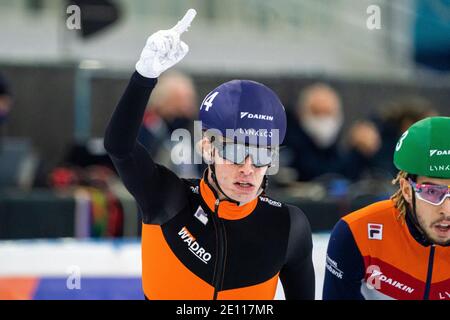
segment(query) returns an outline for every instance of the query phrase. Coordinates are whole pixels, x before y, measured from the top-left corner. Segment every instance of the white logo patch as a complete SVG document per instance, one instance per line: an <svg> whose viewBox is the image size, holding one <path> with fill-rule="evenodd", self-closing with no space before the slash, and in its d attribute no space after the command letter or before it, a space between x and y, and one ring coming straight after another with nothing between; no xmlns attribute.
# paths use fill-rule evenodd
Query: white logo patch
<svg viewBox="0 0 450 320"><path fill-rule="evenodd" d="M240 118L243 119L243 118L254 119L270 121L273 121L274 117L272 116L265 115L259 114L255 114L247 112L241 112L240 114Z"/></svg>
<svg viewBox="0 0 450 320"><path fill-rule="evenodd" d="M195 186L194 188L194 186L190 186L191 191L196 194L199 194L199 186Z"/></svg>
<svg viewBox="0 0 450 320"><path fill-rule="evenodd" d="M433 166L429 166L429 170L432 171L450 171L450 165L431 165Z"/></svg>
<svg viewBox="0 0 450 320"><path fill-rule="evenodd" d="M201 207L200 205L194 215L199 221L205 225L208 223L208 219L207 215Z"/></svg>
<svg viewBox="0 0 450 320"><path fill-rule="evenodd" d="M257 130L253 129L252 128L248 129L239 128L239 133L241 134L254 136L261 137L272 137L273 133L272 131L269 132L265 129L261 129ZM273 129L276 130L278 129Z"/></svg>
<svg viewBox="0 0 450 320"><path fill-rule="evenodd" d="M383 225L381 224L375 224L369 223L368 226L368 238L372 240L382 240L383 236Z"/></svg>
<svg viewBox="0 0 450 320"><path fill-rule="evenodd" d="M262 201L267 203L273 206L280 207L282 207L282 204L280 202L272 200L266 197L260 197L260 201Z"/></svg>
<svg viewBox="0 0 450 320"><path fill-rule="evenodd" d="M337 262L329 257L327 253L326 262L326 269L335 276L340 279L343 279L344 272L339 269L338 266Z"/></svg>
<svg viewBox="0 0 450 320"><path fill-rule="evenodd" d="M432 149L434 150L430 150L430 157L437 156L446 156L450 155L450 150L442 150Z"/></svg>
<svg viewBox="0 0 450 320"><path fill-rule="evenodd" d="M202 247L200 245L197 241L195 237L190 233L188 229L184 226L179 232L178 235L179 235L181 240L188 246L189 251L191 251L195 256L197 258L204 263L207 264L211 258L212 257L210 253L208 252Z"/></svg>

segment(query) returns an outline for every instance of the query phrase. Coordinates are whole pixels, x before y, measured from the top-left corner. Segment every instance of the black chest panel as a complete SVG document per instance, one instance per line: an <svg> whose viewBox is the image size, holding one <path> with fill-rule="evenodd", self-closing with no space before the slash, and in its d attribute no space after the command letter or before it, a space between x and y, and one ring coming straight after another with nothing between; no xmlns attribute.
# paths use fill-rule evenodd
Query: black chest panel
<svg viewBox="0 0 450 320"><path fill-rule="evenodd" d="M216 271L221 269L218 265L218 252L224 252L223 267L224 276L221 283L220 290L225 290L254 285L269 280L279 272L285 262L289 236L290 222L288 208L284 206L279 207L259 200L253 212L244 218L237 220L228 220L216 217L217 224L212 220L215 213L210 210L199 194L199 180L185 180L187 189L190 194L188 204L178 214L165 224L161 226L166 241L171 249L178 258L189 270L208 283L213 285ZM220 224L224 231L224 237L219 237L216 226Z"/></svg>

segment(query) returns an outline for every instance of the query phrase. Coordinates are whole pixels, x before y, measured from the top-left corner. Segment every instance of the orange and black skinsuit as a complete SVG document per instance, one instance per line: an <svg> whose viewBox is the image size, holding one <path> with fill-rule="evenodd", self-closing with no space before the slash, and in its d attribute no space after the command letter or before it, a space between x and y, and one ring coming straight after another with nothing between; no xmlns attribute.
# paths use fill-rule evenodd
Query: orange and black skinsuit
<svg viewBox="0 0 450 320"><path fill-rule="evenodd" d="M330 238L326 260L326 270L323 293L323 300L338 299L366 299L429 300L450 300L450 247L432 245L416 226L409 211L404 219L399 217L399 212L391 200L385 200L371 205L348 215L341 219L334 228Z"/></svg>
<svg viewBox="0 0 450 320"><path fill-rule="evenodd" d="M216 193L206 179L181 179L168 169L153 162L149 154L136 139L148 99L157 80L144 78L135 72L110 121L105 136L105 145L125 185L137 201L142 213L142 269L144 295L149 299L274 299L278 278L281 279L287 299L314 299L314 271L312 261L312 242L309 224L305 216L298 208L280 203L263 195L242 206L226 200L218 201Z"/></svg>

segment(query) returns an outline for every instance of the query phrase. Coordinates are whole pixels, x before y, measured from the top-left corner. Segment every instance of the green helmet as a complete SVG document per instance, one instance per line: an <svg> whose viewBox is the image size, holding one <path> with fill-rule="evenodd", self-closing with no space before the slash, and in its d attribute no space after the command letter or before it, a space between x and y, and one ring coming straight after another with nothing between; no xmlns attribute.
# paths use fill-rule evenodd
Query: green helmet
<svg viewBox="0 0 450 320"><path fill-rule="evenodd" d="M394 156L394 163L397 168L411 174L430 177L446 179L450 179L450 117L430 117L419 121L414 124L405 132L401 136L396 146Z"/></svg>

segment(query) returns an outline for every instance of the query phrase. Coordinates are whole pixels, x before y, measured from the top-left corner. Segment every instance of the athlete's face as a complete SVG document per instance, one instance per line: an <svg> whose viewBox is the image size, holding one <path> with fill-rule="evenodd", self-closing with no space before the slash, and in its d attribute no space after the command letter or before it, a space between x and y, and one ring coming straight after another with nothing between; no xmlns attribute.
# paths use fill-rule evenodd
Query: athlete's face
<svg viewBox="0 0 450 320"><path fill-rule="evenodd" d="M420 199L416 193L416 211L419 224L422 229L426 234L435 244L442 245L450 244L450 198L446 198L442 204L438 205L434 205ZM416 182L419 184L450 185L450 179L438 179L419 176ZM412 188L407 180L402 179L401 184L403 195L408 202L412 207Z"/></svg>
<svg viewBox="0 0 450 320"><path fill-rule="evenodd" d="M251 201L257 197L265 174L268 168L267 166L263 167L255 167L252 163L251 157L247 157L243 164L238 165L218 157L217 151L215 153L215 167L217 179L221 188L229 197L242 203L246 203Z"/></svg>

